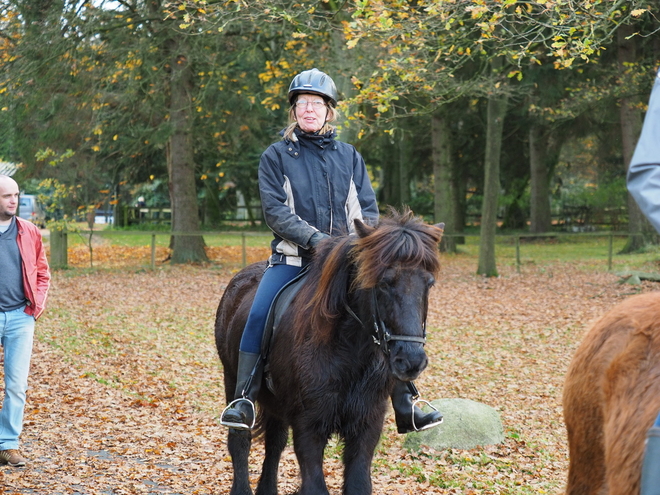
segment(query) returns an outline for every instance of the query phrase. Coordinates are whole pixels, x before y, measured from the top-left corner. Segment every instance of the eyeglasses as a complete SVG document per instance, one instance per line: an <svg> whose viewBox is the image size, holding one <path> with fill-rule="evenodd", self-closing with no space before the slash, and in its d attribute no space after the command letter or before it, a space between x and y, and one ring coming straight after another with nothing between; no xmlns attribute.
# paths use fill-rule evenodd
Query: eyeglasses
<svg viewBox="0 0 660 495"><path fill-rule="evenodd" d="M319 109L325 106L325 102L322 100L318 100L308 101L304 99L299 99L301 100L297 100L295 104L297 108L305 108L310 104L312 105L314 109Z"/></svg>

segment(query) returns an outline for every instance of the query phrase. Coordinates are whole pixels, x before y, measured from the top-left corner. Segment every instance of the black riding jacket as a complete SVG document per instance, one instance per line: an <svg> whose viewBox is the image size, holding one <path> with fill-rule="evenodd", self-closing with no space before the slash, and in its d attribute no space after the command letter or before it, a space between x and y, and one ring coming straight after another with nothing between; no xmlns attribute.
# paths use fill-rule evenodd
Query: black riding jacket
<svg viewBox="0 0 660 495"><path fill-rule="evenodd" d="M379 217L375 195L362 157L353 146L336 140L334 131L324 135L307 134L296 128L297 141L284 140L274 143L262 154L259 167L259 185L265 222L275 235L271 245L273 254L270 259L271 264L287 264L302 266L310 257L309 240L317 230L330 235L340 235L354 232L354 219L360 219L373 226Z"/></svg>

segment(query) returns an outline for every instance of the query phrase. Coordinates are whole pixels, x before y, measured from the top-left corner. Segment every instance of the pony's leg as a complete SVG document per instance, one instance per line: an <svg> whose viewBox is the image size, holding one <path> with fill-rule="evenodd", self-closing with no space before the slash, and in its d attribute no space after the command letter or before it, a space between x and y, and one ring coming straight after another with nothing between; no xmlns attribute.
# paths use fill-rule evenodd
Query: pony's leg
<svg viewBox="0 0 660 495"><path fill-rule="evenodd" d="M570 461L565 495L598 495L605 485L605 467L604 424L602 380L602 366L595 366L600 361L591 354L587 354L580 349L575 355L567 373L564 386L563 399L564 419L567 431Z"/></svg>
<svg viewBox="0 0 660 495"><path fill-rule="evenodd" d="M252 495L252 491L249 480L249 474L248 463L252 437L250 430L239 430L230 428L228 435L228 449L232 459L233 470L234 474L230 495Z"/></svg>
<svg viewBox="0 0 660 495"><path fill-rule="evenodd" d="M372 494L371 467L374 452L380 437L382 429L382 419L380 422L376 421L368 425L364 424L361 430L352 430L360 432L358 433L345 436L345 445L343 459L345 467L343 493L345 495L368 495Z"/></svg>
<svg viewBox="0 0 660 495"><path fill-rule="evenodd" d="M256 491L256 495L277 495L277 490L278 470L282 452L286 446L288 438L288 426L282 422L271 417L266 421L265 428L265 457L259 482Z"/></svg>
<svg viewBox="0 0 660 495"><path fill-rule="evenodd" d="M301 476L301 485L298 495L330 495L325 482L323 470L323 456L327 438L323 436L307 430L303 430L294 426L293 433L294 450L299 464Z"/></svg>

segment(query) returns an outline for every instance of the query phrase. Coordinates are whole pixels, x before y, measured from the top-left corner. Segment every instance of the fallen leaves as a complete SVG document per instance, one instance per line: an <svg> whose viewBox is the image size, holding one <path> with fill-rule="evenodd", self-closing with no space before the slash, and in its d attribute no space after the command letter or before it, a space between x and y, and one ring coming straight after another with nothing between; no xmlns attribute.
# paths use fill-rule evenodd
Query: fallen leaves
<svg viewBox="0 0 660 495"><path fill-rule="evenodd" d="M55 272L47 313L38 323L21 450L31 461L26 469L0 468L0 480L7 493L160 494L227 494L231 484L231 465L225 442L226 433L216 420L224 404L222 370L214 348L213 325L217 303L240 258L234 257L231 266L216 262L207 266L163 266L153 271L130 267L120 270ZM625 297L630 289L616 283L616 275L586 269L576 263L529 269L521 275L505 268L500 279L486 279L473 275L474 260L451 257L443 260L443 268L431 297L428 345L430 366L417 383L425 399L462 397L486 403L501 412L507 438L504 444L469 450L406 452L389 414L373 468L374 493L390 495L429 494L505 494L560 493L566 476L567 454L561 407L562 377L588 323ZM293 493L298 487L298 470L291 445L285 451L280 470L280 493ZM330 493L341 494L342 472L340 447L331 442L325 468ZM255 442L250 468L256 482L264 446ZM116 256L112 259L139 259L143 254L135 251L132 256ZM268 255L259 250L250 256L262 260ZM100 259L104 252L99 246L94 252ZM653 290L650 282L640 290Z"/></svg>
<svg viewBox="0 0 660 495"><path fill-rule="evenodd" d="M98 245L93 246L93 251L91 256L93 267L113 268L126 267L147 267L151 265L151 246L139 246L133 247L112 245L101 240ZM215 263L222 263L231 266L239 266L243 260L243 249L239 246L207 246L206 251L208 258ZM89 248L81 243L71 247L67 251L68 266L78 268L90 268L90 255ZM246 263L251 263L267 259L270 254L270 247L245 249ZM157 265L161 265L170 257L170 251L167 247L157 246L154 255L154 260Z"/></svg>

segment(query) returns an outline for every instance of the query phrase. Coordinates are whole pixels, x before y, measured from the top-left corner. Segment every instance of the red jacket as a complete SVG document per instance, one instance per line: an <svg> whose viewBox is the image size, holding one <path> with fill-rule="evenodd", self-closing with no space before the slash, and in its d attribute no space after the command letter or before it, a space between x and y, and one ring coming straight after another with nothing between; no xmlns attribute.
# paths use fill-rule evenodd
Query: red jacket
<svg viewBox="0 0 660 495"><path fill-rule="evenodd" d="M25 309L25 313L37 319L44 311L51 278L40 231L36 226L25 220L15 216L17 223L17 242L22 261L23 284L25 295L29 302Z"/></svg>

